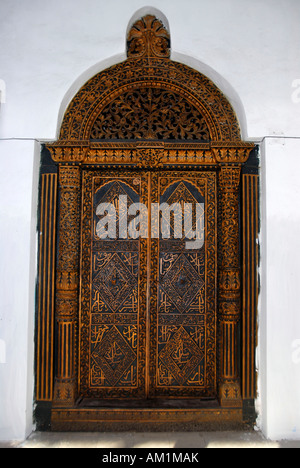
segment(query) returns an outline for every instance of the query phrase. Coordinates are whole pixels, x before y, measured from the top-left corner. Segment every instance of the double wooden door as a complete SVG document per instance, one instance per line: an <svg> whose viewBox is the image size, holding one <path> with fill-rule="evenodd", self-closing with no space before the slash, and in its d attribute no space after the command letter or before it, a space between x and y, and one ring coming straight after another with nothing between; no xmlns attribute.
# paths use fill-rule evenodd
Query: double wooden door
<svg viewBox="0 0 300 468"><path fill-rule="evenodd" d="M200 172L142 171L99 171L87 170L83 172L82 193L81 268L78 372L80 397L96 399L216 398L216 304L217 232L216 173L207 171Z"/></svg>

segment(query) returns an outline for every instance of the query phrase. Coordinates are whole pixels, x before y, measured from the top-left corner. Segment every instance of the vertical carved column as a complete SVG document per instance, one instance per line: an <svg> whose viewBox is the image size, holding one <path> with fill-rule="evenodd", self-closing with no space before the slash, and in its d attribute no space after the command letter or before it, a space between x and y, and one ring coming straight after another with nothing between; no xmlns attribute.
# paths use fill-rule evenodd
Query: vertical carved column
<svg viewBox="0 0 300 468"><path fill-rule="evenodd" d="M57 359L57 372L54 391L54 406L59 407L73 406L76 396L76 367L75 358L78 312L78 271L79 267L80 201L80 168L77 166L66 166L62 165L59 169L59 183L60 191L59 214L59 246L56 285L56 312L58 345L57 350L58 354Z"/></svg>
<svg viewBox="0 0 300 468"><path fill-rule="evenodd" d="M244 413L250 421L255 420L256 416L254 405L254 400L256 396L256 377L255 356L257 340L257 328L256 324L257 316L258 294L258 273L259 251L258 239L259 229L259 162L257 149L251 152L247 162L243 168L241 202L242 244L241 248L242 256L243 277L242 286L242 315L241 338L242 348L241 371L241 388L244 405Z"/></svg>
<svg viewBox="0 0 300 468"><path fill-rule="evenodd" d="M54 369L54 334L55 286L55 264L56 234L57 182L56 166L47 160L47 157L43 151L42 156L42 161L40 185L40 206L39 229L38 283L37 296L36 368L36 398L37 402L47 402L52 401L53 395Z"/></svg>
<svg viewBox="0 0 300 468"><path fill-rule="evenodd" d="M221 358L220 367L219 398L222 406L227 406L240 407L242 403L239 378L238 373L238 325L240 318L240 273L239 250L239 188L241 167L238 165L227 165L221 167L219 179L219 195L221 215L221 227L219 287L219 314L220 346L220 354Z"/></svg>

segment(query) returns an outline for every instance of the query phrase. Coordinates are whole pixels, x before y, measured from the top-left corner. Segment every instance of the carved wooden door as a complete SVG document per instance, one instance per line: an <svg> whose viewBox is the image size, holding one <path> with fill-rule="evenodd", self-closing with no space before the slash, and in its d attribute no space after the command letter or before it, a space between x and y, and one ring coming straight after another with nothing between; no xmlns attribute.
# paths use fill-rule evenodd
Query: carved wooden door
<svg viewBox="0 0 300 468"><path fill-rule="evenodd" d="M83 172L83 199L81 265L81 290L79 368L80 396L92 399L125 398L212 398L216 395L216 174L212 172L154 172L94 171L88 170ZM108 235L108 227L112 227L112 235Z"/></svg>
<svg viewBox="0 0 300 468"><path fill-rule="evenodd" d="M258 166L251 155L255 144L242 141L239 122L231 104L211 80L186 65L171 60L171 37L162 21L147 14L130 26L127 36L127 59L91 77L72 99L64 115L58 141L46 143L41 168L39 274L37 301L36 387L37 413L51 417L51 428L55 430L119 430L120 421L129 430L136 429L137 421L146 422L154 430L162 424L199 423L209 420L218 426L229 418L234 424L242 419L242 408L253 408L256 389L255 367L257 290ZM195 404L186 413L182 400L217 399L207 411ZM161 407L155 402L173 398L178 402ZM197 237L197 223L203 224L203 237ZM105 237L104 217L111 233ZM196 230L196 240L190 235ZM141 213L135 212L140 203Z"/></svg>
<svg viewBox="0 0 300 468"><path fill-rule="evenodd" d="M170 223L170 237L161 232L158 239L151 239L151 286L150 309L150 357L149 396L154 397L216 397L216 309L215 299L216 259L216 175L211 172L194 173L174 172L162 172L152 174L151 200L170 209L174 206L174 215ZM182 213L182 232L180 229ZM188 213L188 205L192 210ZM175 225L179 216L179 224ZM164 214L162 209L161 218Z"/></svg>
<svg viewBox="0 0 300 468"><path fill-rule="evenodd" d="M81 333L80 358L80 393L85 397L95 398L132 397L145 397L146 322L147 298L147 251L145 241L139 238L133 239L126 234L122 235L121 226L125 220L120 212L120 201L126 197L126 203L129 208L132 204L147 202L148 192L148 184L146 175L135 173L121 173L85 171L83 175L83 191L82 270ZM97 209L101 204L115 207L116 219L115 239L99 237Z"/></svg>

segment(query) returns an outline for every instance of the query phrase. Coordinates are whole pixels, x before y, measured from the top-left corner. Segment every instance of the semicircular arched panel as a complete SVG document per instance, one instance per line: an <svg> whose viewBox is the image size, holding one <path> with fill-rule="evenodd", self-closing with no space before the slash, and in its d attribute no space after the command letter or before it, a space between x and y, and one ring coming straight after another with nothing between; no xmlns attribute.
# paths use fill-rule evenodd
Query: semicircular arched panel
<svg viewBox="0 0 300 468"><path fill-rule="evenodd" d="M95 139L95 123L99 126L99 122L116 118L113 112L110 117L108 113L118 102L118 114L120 121L126 121L129 111L133 117L133 109L137 110L138 100L142 103L146 115L151 118L157 110L154 105L156 101L162 104L161 115L169 108L164 117L169 117L170 121L165 118L164 122L170 129L177 111L177 119L182 120L183 116L193 118L190 123L193 127L197 127L195 119L199 119L198 125L200 133L194 128L191 136L188 132L181 132L179 139L187 140L192 139L218 141L241 141L239 122L231 105L219 89L208 78L185 65L169 60L154 59L152 63L145 59L135 60L129 59L124 62L96 75L84 85L71 102L66 112L62 123L60 135L60 140L86 140ZM144 137L145 133L144 122L141 121L141 133ZM148 127L148 138L154 128ZM207 128L202 136L204 121ZM133 118L140 117L142 109ZM174 131L169 138L174 139ZM140 97L136 96L140 89ZM127 140L129 135L123 135ZM157 95L160 89L161 96ZM179 133L175 131L178 139ZM164 135L160 134L159 139Z"/></svg>
<svg viewBox="0 0 300 468"><path fill-rule="evenodd" d="M132 139L155 140L190 140L209 141L211 138L209 127L205 119L193 102L180 94L175 90L145 84L132 88L132 90L122 93L104 107L97 117L92 127L90 134L90 140L111 140L115 139L124 140Z"/></svg>
<svg viewBox="0 0 300 468"><path fill-rule="evenodd" d="M83 86L71 102L65 114L61 127L60 140L76 140L80 141L122 139L192 140L218 142L225 141L240 141L241 137L239 124L232 106L220 90L207 77L187 66L170 60L170 39L169 34L160 21L153 16L149 15L134 23L127 36L127 60L96 75Z"/></svg>

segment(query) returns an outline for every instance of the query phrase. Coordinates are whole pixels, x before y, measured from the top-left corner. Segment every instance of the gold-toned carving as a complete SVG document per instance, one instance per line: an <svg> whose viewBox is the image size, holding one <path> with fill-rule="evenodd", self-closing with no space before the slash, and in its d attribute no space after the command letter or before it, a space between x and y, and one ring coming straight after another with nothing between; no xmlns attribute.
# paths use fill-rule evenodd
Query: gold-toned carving
<svg viewBox="0 0 300 468"><path fill-rule="evenodd" d="M143 88L159 88L169 93L176 93L178 103L182 100L185 107L190 106L191 110L195 115L194 108L198 109L198 114L203 117L209 130L211 142L228 141L232 142L241 141L239 125L234 112L228 101L215 85L208 79L186 66L167 59L154 59L149 69L149 59L142 59L135 61L127 61L114 66L110 69L95 76L81 89L70 104L63 121L59 140L85 141L90 140L94 123L99 120L104 109L121 96L128 93L132 93ZM122 119L125 119L128 111L125 106ZM133 76L129 72L133 72Z"/></svg>
<svg viewBox="0 0 300 468"><path fill-rule="evenodd" d="M211 172L168 172L152 173L151 201L170 204L177 203L205 203L205 231L207 240L201 250L186 250L183 239L151 240L150 327L150 384L149 393L151 397L216 397L216 300L214 287L216 275L216 174Z"/></svg>
<svg viewBox="0 0 300 468"><path fill-rule="evenodd" d="M76 319L77 315L78 305L78 283L79 285L78 271L71 272L69 271L57 271L56 290L56 317L58 321Z"/></svg>
<svg viewBox="0 0 300 468"><path fill-rule="evenodd" d="M218 398L222 406L240 408L241 403L238 361L238 333L241 304L241 281L239 250L239 202L241 167L247 160L254 144L241 141L239 123L231 105L219 89L206 77L184 65L170 60L170 36L160 21L148 16L133 24L128 36L128 60L96 75L83 86L71 102L64 116L58 141L46 145L59 168L59 228L56 278L57 372L54 390L54 415L57 419L66 407L75 412L76 397L98 399L145 399L149 397L180 398ZM190 203L204 198L206 239L204 249L193 253L189 252L175 239L144 238L132 241L122 239L106 242L96 237L96 205L102 201L113 203L118 212L118 199L119 194L128 196L128 204L141 202L149 207L151 202L160 203L165 195L170 203ZM88 419L88 410L82 409Z"/></svg>
<svg viewBox="0 0 300 468"><path fill-rule="evenodd" d="M212 149L216 162L221 163L244 163L248 160L250 152L254 149L254 144L250 143L246 143L242 142L233 144L230 142L224 142L220 143L214 142L212 144Z"/></svg>
<svg viewBox="0 0 300 468"><path fill-rule="evenodd" d="M149 15L134 23L128 35L128 59L93 77L80 90L69 105L61 127L60 140L71 141L86 141L97 138L160 138L185 139L189 138L214 141L241 142L240 127L234 111L225 96L209 79L187 66L170 60L170 42L169 33L155 17ZM230 158L236 159L241 156L229 148L228 153L216 155L226 161ZM83 155L73 150L78 161Z"/></svg>
<svg viewBox="0 0 300 468"><path fill-rule="evenodd" d="M129 58L153 57L166 58L170 58L170 35L160 20L158 20L155 16L147 15L136 22L131 28L128 34L127 41L127 54Z"/></svg>
<svg viewBox="0 0 300 468"><path fill-rule="evenodd" d="M225 270L221 271L220 278L220 288L224 291L236 291L240 289L240 272L237 268L232 270Z"/></svg>
<svg viewBox="0 0 300 468"><path fill-rule="evenodd" d="M56 204L57 198L57 174L46 173L41 176L40 205L39 242L39 251L37 305L37 345L36 368L36 395L37 401L52 401L53 395L54 369L54 326L55 304L55 258L56 220L57 208Z"/></svg>
<svg viewBox="0 0 300 468"><path fill-rule="evenodd" d="M76 387L75 372L76 366L75 359L76 349L75 345L78 314L79 252L80 214L80 193L81 177L79 167L61 165L59 169L60 206L59 207L59 244L58 249L56 311L56 318L58 325L58 348L57 353L58 369L55 381L54 394L54 406L73 406L77 389Z"/></svg>
<svg viewBox="0 0 300 468"><path fill-rule="evenodd" d="M240 387L239 383L236 381L229 381L222 384L220 390L220 402L222 407L233 407L237 408L238 407L242 407L242 401Z"/></svg>
<svg viewBox="0 0 300 468"><path fill-rule="evenodd" d="M243 281L242 302L242 317L241 336L242 348L241 357L242 369L241 373L242 381L242 394L244 399L255 399L257 394L257 369L254 357L257 344L257 337L256 314L258 301L259 287L257 266L259 262L259 246L257 241L259 233L259 177L256 170L254 174L244 174L242 180L241 212L242 216L242 270L243 278L248 279Z"/></svg>
<svg viewBox="0 0 300 468"><path fill-rule="evenodd" d="M124 93L113 100L103 109L93 125L90 136L91 140L131 139L170 140L197 140L210 141L210 136L209 129L205 120L197 107L185 97L174 91L165 89L161 86L156 87L147 85Z"/></svg>
<svg viewBox="0 0 300 468"><path fill-rule="evenodd" d="M220 320L224 320L239 321L240 319L241 308L239 296L228 299L228 294L226 298L227 299L222 300L222 298L220 298L219 303L219 318Z"/></svg>
<svg viewBox="0 0 300 468"><path fill-rule="evenodd" d="M212 143L196 143L191 141L187 143L179 142L173 143L169 141L162 140L158 142L138 140L134 142L98 142L92 141L88 143L78 142L75 154L81 153L80 160L73 157L73 152L70 148L75 149L76 143L69 141L61 141L47 144L47 147L54 156L57 163L65 163L98 164L110 166L118 165L119 166L138 165L140 161L140 150L147 148L155 149L159 150L160 160L162 164L167 166L172 165L176 166L189 165L197 166L208 165L214 165L218 166L222 164L224 173L220 182L221 185L224 179L225 186L229 186L225 178L233 175L237 172L230 169L226 177L226 164L218 155L219 151L214 148ZM245 144L241 150L239 143L234 148L234 142L230 142L233 156L228 162L235 164L242 164L245 159L245 151L248 155L253 148L253 144ZM162 155L162 148L164 151Z"/></svg>
<svg viewBox="0 0 300 468"><path fill-rule="evenodd" d="M76 291L78 286L78 271L58 271L57 274L56 286L59 291Z"/></svg>
<svg viewBox="0 0 300 468"><path fill-rule="evenodd" d="M113 203L118 211L119 195L127 197L128 208L132 203L146 203L148 199L148 181L147 174L143 173L120 171L83 171L83 220L81 266L81 313L80 320L81 352L79 365L80 371L80 392L84 397L95 398L145 398L146 320L147 298L147 241L143 239L119 239L114 242L110 240L99 240L96 235L91 236L91 232L95 233L94 222L94 213L98 203Z"/></svg>
<svg viewBox="0 0 300 468"><path fill-rule="evenodd" d="M53 160L57 162L70 162L79 163L84 161L88 150L89 142L83 142L75 141L77 142L64 141L60 141L53 144L46 145L51 153Z"/></svg>
<svg viewBox="0 0 300 468"><path fill-rule="evenodd" d="M225 193L232 192L237 193L239 188L240 183L241 165L225 165L227 166L222 165L220 174L219 179L219 185L221 190Z"/></svg>
<svg viewBox="0 0 300 468"><path fill-rule="evenodd" d="M221 232L219 246L220 272L219 279L219 321L221 357L219 383L219 397L220 401L223 406L241 406L240 380L238 374L237 354L238 344L237 328L241 313L240 288L239 249L239 192L241 165L222 165L219 175L219 198L220 226Z"/></svg>
<svg viewBox="0 0 300 468"><path fill-rule="evenodd" d="M243 430L243 413L241 408L228 407L223 409L219 407L214 410L211 408L198 408L182 409L167 408L163 409L151 408L145 408L141 409L135 408L120 409L90 408L71 408L53 410L52 427L53 431L79 431L118 432L121 430L144 432L146 430L154 432L174 430L183 431L205 431L210 430L219 431L220 427L230 429L239 427Z"/></svg>
<svg viewBox="0 0 300 468"><path fill-rule="evenodd" d="M140 168L158 168L163 166L164 149L154 148L139 148L137 152L137 166Z"/></svg>
<svg viewBox="0 0 300 468"><path fill-rule="evenodd" d="M53 406L56 408L62 407L63 408L73 407L76 396L75 391L75 384L74 380L70 380L60 381L56 378L55 387L53 401Z"/></svg>

